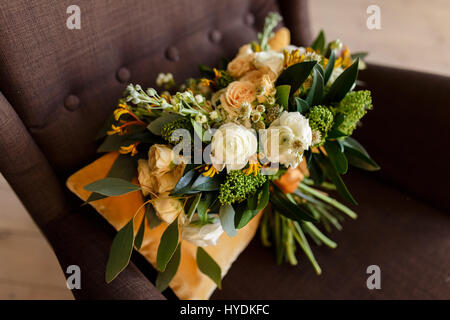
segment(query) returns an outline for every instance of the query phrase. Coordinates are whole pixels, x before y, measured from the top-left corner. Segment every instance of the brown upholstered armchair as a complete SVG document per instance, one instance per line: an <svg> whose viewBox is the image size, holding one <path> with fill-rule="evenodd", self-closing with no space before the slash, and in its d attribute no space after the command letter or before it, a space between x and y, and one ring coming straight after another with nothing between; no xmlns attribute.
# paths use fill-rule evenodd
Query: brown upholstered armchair
<svg viewBox="0 0 450 320"><path fill-rule="evenodd" d="M311 43L306 1L244 0L179 0L77 1L82 13L81 30L69 30L66 25L68 1L43 1L13 0L0 2L0 169L52 246L63 269L72 264L80 265L82 272L82 289L72 291L77 299L162 299L173 295L169 292L162 294L154 288L154 271L137 253L125 271L108 286L103 280L106 261L114 232L89 206L80 206L81 202L65 189L64 183L68 175L97 158L95 135L114 107L118 97L129 81L151 87L158 72L172 72L178 80L197 74L196 66L200 63L215 65L221 56L232 57L240 45L254 39L268 11L280 11L292 33L293 43L301 45ZM345 224L345 232L332 234L340 245L335 251L316 249L317 258L326 270L318 278L304 260L299 267L277 266L270 250L262 248L257 237L235 263L225 278L222 290L215 293L212 298L269 298L280 299L339 298L449 298L450 233L448 191L450 153L446 149L450 136L450 109L450 78L372 65L361 74L365 87L373 90L375 110L367 116L357 135L384 169L380 173L368 174L355 171L345 178L361 204L357 209L361 218ZM382 290L368 290L366 286L366 267L373 264L379 265L382 273Z"/></svg>

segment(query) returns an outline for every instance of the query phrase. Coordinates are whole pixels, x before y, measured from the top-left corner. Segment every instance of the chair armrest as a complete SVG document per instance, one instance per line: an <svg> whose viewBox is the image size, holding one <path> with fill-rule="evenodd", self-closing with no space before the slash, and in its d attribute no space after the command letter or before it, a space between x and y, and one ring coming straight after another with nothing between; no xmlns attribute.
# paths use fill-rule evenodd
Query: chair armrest
<svg viewBox="0 0 450 320"><path fill-rule="evenodd" d="M440 208L450 209L450 204L447 200L447 184L450 179L448 167L450 160L450 153L446 150L450 136L450 77L383 66L379 65L369 64L366 70L360 72L360 79L364 84L359 89L368 89L372 91L374 109L365 116L362 127L355 131L355 136L367 149L382 168L379 175L409 192L419 196Z"/></svg>
<svg viewBox="0 0 450 320"><path fill-rule="evenodd" d="M161 300L166 299L139 270L131 261L126 269L114 280L106 285L105 277L106 264L112 240L112 230L98 217L94 213L90 207L83 207L78 211L50 222L43 230L52 246L63 270L66 271L69 265L79 265L81 272L81 289L71 290L76 299L125 300Z"/></svg>

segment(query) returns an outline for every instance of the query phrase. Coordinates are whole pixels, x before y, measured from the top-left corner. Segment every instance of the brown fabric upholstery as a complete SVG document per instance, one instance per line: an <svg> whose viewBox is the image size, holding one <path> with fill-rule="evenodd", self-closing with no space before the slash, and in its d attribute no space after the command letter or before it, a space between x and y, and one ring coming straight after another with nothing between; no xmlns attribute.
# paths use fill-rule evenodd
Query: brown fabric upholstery
<svg viewBox="0 0 450 320"><path fill-rule="evenodd" d="M0 2L0 95L0 169L52 244L63 268L71 264L79 264L86 275L80 291L75 293L77 298L133 298L156 299L161 297L133 263L110 285L103 284L104 268L113 232L88 206L80 208L80 203L65 190L62 183L68 175L94 159L97 143L93 139L128 82L152 86L158 72L172 72L178 82L196 74L198 63L214 65L222 57L232 57L240 45L254 39L268 11L281 10L295 43L301 45L310 43L311 38L306 1L296 0L226 0L178 0L76 1L81 9L81 30L66 29L68 2L11 0ZM215 298L356 298L361 297L388 298L449 298L448 286L443 285L449 245L448 216L407 195L412 194L436 207L448 209L444 193L449 153L440 147L448 136L449 113L445 106L450 97L449 78L373 66L361 76L374 90L375 111L370 113L357 135L383 167L383 171L369 180L360 176L350 177L349 185L360 201L360 220L346 223L344 232L332 234L340 246L335 252L319 248L317 255L325 274L317 278L303 257L300 268L276 267L271 251L262 248L257 238L237 261L224 281L224 290L215 294ZM365 269L368 264L379 264L383 274L382 291L368 291L365 287ZM422 161L439 170L433 177L424 169ZM147 277L151 272L148 265L138 263ZM432 157L433 153L443 153L443 163ZM426 131L427 141L422 140L422 130Z"/></svg>

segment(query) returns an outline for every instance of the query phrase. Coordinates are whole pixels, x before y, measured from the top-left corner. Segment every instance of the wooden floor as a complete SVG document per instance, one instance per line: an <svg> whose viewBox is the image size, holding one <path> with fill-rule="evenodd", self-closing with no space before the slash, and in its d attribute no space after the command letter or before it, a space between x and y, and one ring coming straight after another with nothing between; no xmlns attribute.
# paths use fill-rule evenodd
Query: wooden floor
<svg viewBox="0 0 450 320"><path fill-rule="evenodd" d="M424 71L450 75L450 1L446 0L379 0L375 1L355 0L342 0L338 1L312 0L310 9L315 33L323 27L329 40L339 37L353 51L370 51L368 61ZM55 257L48 244L34 224L21 204L4 179L0 175L0 299L72 299L72 295L65 285L64 277ZM368 30L366 26L366 8L371 4L378 4L381 9L381 30Z"/></svg>

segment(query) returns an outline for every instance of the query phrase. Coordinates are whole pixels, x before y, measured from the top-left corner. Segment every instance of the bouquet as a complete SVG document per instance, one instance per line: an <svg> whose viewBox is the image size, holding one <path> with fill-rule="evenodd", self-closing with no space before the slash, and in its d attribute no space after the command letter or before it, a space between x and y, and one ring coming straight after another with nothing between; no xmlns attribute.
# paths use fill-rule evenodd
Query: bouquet
<svg viewBox="0 0 450 320"><path fill-rule="evenodd" d="M84 188L92 193L87 202L141 191L145 213L137 232L134 232L135 215L118 233L113 242L106 270L106 282L112 281L128 264L133 246L139 249L145 236L145 225L153 228L160 224L166 225L156 253L156 266L159 272L156 282L158 288L163 291L177 272L183 240L197 245L196 260L198 269L216 283L220 289L222 272L218 264L203 247L216 245L223 234L233 237L253 219L260 219L259 228L262 244L274 248L277 263L297 264L296 250L301 249L319 275L321 271L310 246L310 241L335 249L336 245L325 233L333 228L341 230L342 214L356 219L355 212L327 194L337 191L343 199L352 204L356 202L341 178L350 165L367 170L380 169L362 146L351 136L361 119L372 106L370 91L354 91L359 69L364 68L363 54L350 54L349 49L338 40L326 43L324 33L320 33L309 48L291 46L289 30L283 28L273 32L281 18L277 13L270 13L257 40L242 46L232 61L223 59L216 68L200 65L200 77L189 79L178 87L171 74L159 74L156 81L161 90L130 84L99 137L106 137L99 152L119 150L120 154L106 178L88 184ZM137 169L138 185L132 181Z"/></svg>

